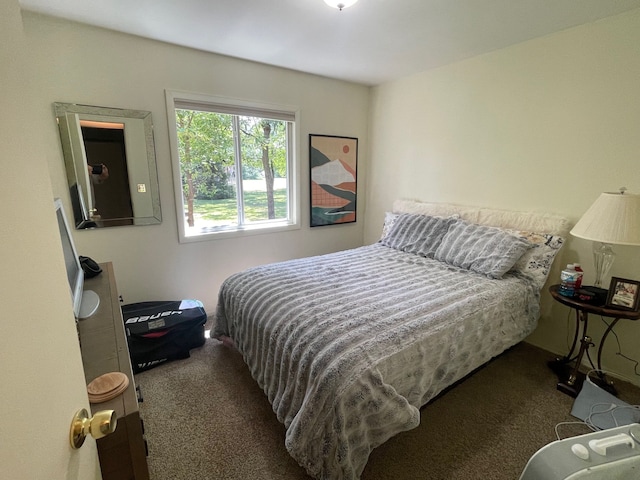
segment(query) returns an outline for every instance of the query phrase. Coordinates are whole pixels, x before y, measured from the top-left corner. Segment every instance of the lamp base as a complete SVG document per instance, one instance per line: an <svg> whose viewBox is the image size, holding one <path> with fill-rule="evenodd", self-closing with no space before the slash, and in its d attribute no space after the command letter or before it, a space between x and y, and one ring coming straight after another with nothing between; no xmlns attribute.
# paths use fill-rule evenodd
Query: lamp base
<svg viewBox="0 0 640 480"><path fill-rule="evenodd" d="M577 295L580 300L586 303L597 306L603 306L606 302L608 294L608 290L604 289L594 286L584 286L578 290Z"/></svg>
<svg viewBox="0 0 640 480"><path fill-rule="evenodd" d="M602 281L607 275L615 259L615 254L610 244L593 242L593 254L596 276L594 285L599 288L602 286Z"/></svg>

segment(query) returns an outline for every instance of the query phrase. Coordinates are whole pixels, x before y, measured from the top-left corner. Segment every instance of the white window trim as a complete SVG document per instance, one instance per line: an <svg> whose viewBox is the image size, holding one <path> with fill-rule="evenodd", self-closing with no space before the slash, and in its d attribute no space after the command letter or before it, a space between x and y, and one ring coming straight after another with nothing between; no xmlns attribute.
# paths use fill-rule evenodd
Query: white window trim
<svg viewBox="0 0 640 480"><path fill-rule="evenodd" d="M299 107L287 105L277 105L218 96L200 94L174 90L165 90L166 103L175 199L177 224L180 243L188 243L261 234L277 233L286 231L297 230L301 228L300 161L299 121L300 111ZM194 107L206 104L213 104L217 106L228 105L230 110L237 107L268 112L293 112L294 131L289 146L292 151L293 157L287 177L287 186L289 193L289 198L293 200L289 206L290 221L272 221L267 224L258 223L225 229L203 229L201 234L186 236L185 223L183 216L184 209L175 110L176 102L184 104L192 102Z"/></svg>

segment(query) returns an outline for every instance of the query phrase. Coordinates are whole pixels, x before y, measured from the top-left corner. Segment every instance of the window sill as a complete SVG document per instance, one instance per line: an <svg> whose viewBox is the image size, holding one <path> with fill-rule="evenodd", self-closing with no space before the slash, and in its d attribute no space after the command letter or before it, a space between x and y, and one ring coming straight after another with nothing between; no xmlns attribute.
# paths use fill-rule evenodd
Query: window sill
<svg viewBox="0 0 640 480"><path fill-rule="evenodd" d="M291 223L283 222L281 223L260 224L254 225L247 225L241 228L209 228L193 229L193 231L188 233L183 231L180 232L180 243L188 243L223 239L244 237L265 234L277 233L296 230L300 229L300 223Z"/></svg>

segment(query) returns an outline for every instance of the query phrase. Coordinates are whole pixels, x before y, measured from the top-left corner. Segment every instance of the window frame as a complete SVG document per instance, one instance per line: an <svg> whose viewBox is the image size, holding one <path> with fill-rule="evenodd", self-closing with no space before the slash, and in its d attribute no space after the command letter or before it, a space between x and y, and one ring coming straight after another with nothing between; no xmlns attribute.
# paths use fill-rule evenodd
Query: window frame
<svg viewBox="0 0 640 480"><path fill-rule="evenodd" d="M225 238L230 238L261 234L281 232L300 229L300 204L301 200L300 189L299 119L300 111L298 107L287 105L277 105L212 95L208 95L172 90L165 90L172 170L173 174L177 225L180 243L187 243ZM176 108L191 108L206 111L208 106L214 112L236 115L268 116L292 122L291 131L288 135L288 149L290 153L287 168L288 220L275 220L222 228L201 228L198 234L187 235L184 216L185 209L178 143L177 129Z"/></svg>

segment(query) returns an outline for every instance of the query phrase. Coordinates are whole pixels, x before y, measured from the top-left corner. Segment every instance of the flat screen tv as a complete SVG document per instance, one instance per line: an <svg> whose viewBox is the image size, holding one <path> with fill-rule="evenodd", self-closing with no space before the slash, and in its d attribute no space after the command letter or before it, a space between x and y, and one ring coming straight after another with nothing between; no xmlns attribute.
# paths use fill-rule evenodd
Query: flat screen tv
<svg viewBox="0 0 640 480"><path fill-rule="evenodd" d="M74 314L77 319L86 318L94 314L99 305L99 296L94 292L90 290L84 290L84 275L73 240L63 205L60 199L54 199L55 209L61 240L67 276L69 284Z"/></svg>

